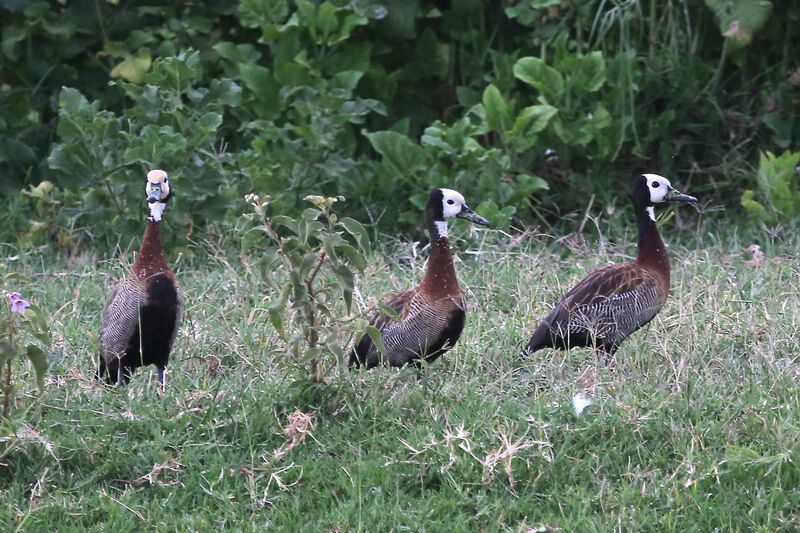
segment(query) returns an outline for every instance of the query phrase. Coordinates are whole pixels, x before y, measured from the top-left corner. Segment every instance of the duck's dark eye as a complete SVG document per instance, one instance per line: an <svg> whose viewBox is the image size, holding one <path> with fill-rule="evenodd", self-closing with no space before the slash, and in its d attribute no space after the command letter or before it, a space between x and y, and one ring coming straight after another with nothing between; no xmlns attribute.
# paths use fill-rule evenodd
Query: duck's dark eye
<svg viewBox="0 0 800 533"><path fill-rule="evenodd" d="M453 205L455 203L454 200L450 199L448 199L447 202L448 205Z"/></svg>
<svg viewBox="0 0 800 533"><path fill-rule="evenodd" d="M653 182L652 184L652 188L658 188L660 185L660 183L658 182Z"/></svg>

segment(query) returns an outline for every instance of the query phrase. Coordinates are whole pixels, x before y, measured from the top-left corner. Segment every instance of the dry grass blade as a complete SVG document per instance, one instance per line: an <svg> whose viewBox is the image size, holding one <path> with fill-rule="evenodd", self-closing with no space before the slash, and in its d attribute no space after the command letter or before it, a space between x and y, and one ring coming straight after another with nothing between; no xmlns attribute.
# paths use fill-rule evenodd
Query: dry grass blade
<svg viewBox="0 0 800 533"><path fill-rule="evenodd" d="M161 477L164 472L170 472L179 473L183 471L183 465L180 461L180 457L169 457L165 462L154 465L150 472L133 480L115 479L111 482L121 486L130 486L135 487L159 485L160 486L183 486L183 483L176 481L165 482Z"/></svg>
<svg viewBox="0 0 800 533"><path fill-rule="evenodd" d="M307 435L314 436L310 433L310 429L313 425L314 412L304 413L299 410L297 410L288 416L288 424L283 429L283 433L291 440L274 451L272 456L277 460L283 458L286 454L304 441Z"/></svg>

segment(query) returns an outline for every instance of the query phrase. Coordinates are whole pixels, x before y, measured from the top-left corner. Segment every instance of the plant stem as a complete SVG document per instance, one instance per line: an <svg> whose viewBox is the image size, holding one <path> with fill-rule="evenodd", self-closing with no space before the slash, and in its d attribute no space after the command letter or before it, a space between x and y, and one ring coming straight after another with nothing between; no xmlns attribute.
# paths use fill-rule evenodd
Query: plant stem
<svg viewBox="0 0 800 533"><path fill-rule="evenodd" d="M728 51L728 45L730 41L730 38L726 37L724 41L718 64L711 79L706 86L701 92L702 93L712 92L716 87L720 80L724 66Z"/></svg>
<svg viewBox="0 0 800 533"><path fill-rule="evenodd" d="M12 374L11 359L9 358L6 362L6 381L3 387L4 396L3 407L3 417L7 419L9 414L10 408L10 400L12 389L11 378L12 380Z"/></svg>
<svg viewBox="0 0 800 533"><path fill-rule="evenodd" d="M310 349L315 348L318 342L318 334L316 330L316 318L314 312L313 300L314 300L313 282L320 270L326 256L325 250L321 250L319 258L315 267L306 281L306 289L309 299L309 303L306 307L306 315L309 326L309 333L307 339L308 345ZM310 379L314 382L323 382L322 368L316 357L311 363L311 368Z"/></svg>
<svg viewBox="0 0 800 533"><path fill-rule="evenodd" d="M12 379L11 356L6 361L6 379L2 386L3 394L3 418L7 419L9 414L12 389ZM16 354L15 338L16 332L14 318L13 314L9 311L8 324L7 322L9 335L8 340L10 344L12 354Z"/></svg>

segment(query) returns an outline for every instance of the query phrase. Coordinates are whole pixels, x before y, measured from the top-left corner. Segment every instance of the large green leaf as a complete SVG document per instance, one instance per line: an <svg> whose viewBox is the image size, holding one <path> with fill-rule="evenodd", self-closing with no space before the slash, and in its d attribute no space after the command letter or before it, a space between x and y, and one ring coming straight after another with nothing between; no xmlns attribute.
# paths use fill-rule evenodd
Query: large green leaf
<svg viewBox="0 0 800 533"><path fill-rule="evenodd" d="M757 175L757 181L761 190L771 206L781 218L788 219L793 215L795 208L797 191L797 181L794 177L795 168L800 162L800 152L793 153L787 152L778 157L768 151L760 153L760 163Z"/></svg>
<svg viewBox="0 0 800 533"><path fill-rule="evenodd" d="M353 14L346 14L344 17L337 31L328 37L326 44L329 46L334 46L348 39L355 28L359 26L365 25L369 22L367 18Z"/></svg>
<svg viewBox="0 0 800 533"><path fill-rule="evenodd" d="M572 56L564 63L569 72L568 82L571 89L575 91L588 93L597 91L602 87L606 79L606 64L601 51L596 51L584 56L580 55Z"/></svg>
<svg viewBox="0 0 800 533"><path fill-rule="evenodd" d="M547 126L549 122L558 112L557 108L549 105L535 105L524 108L516 118L512 132L512 136L531 136L544 130Z"/></svg>
<svg viewBox="0 0 800 533"><path fill-rule="evenodd" d="M500 92L494 85L489 85L483 93L482 101L485 109L488 128L493 131L502 132L508 130L511 124L511 113L508 106Z"/></svg>
<svg viewBox="0 0 800 533"><path fill-rule="evenodd" d="M375 327L370 325L366 327L365 332L368 335L375 345L379 353L386 354L387 350L381 334L379 330Z"/></svg>
<svg viewBox="0 0 800 533"><path fill-rule="evenodd" d="M330 37L337 29L339 25L337 14L337 8L331 3L326 1L321 4L317 10L315 24L316 28L319 32L318 44L322 44L328 41Z"/></svg>
<svg viewBox="0 0 800 533"><path fill-rule="evenodd" d="M705 4L712 10L718 21L722 35L732 39L740 45L747 45L752 41L753 35L761 29L769 18L772 12L773 6L771 2L763 0L705 0Z"/></svg>
<svg viewBox="0 0 800 533"><path fill-rule="evenodd" d="M425 169L427 165L427 159L424 150L405 135L392 131L381 131L370 133L364 133L376 151L383 156L383 166L390 171L395 178L401 180L406 180L409 175Z"/></svg>
<svg viewBox="0 0 800 533"><path fill-rule="evenodd" d="M749 215L769 223L774 222L774 217L769 214L764 206L754 199L754 191L750 190L746 190L743 194L740 201L741 205L745 208Z"/></svg>
<svg viewBox="0 0 800 533"><path fill-rule="evenodd" d="M788 148L790 146L792 138L792 127L793 121L787 117L782 113L767 113L762 118L764 123L773 133L772 140L780 147L784 149Z"/></svg>
<svg viewBox="0 0 800 533"><path fill-rule="evenodd" d="M240 0L238 11L240 21L244 27L252 28L261 27L265 27L280 23L286 20L289 10L288 2L285 0Z"/></svg>
<svg viewBox="0 0 800 533"><path fill-rule="evenodd" d="M62 141L67 143L82 140L86 132L85 124L95 119L100 113L99 107L100 101L89 102L79 90L65 86L59 94L59 123L56 131Z"/></svg>
<svg viewBox="0 0 800 533"><path fill-rule="evenodd" d="M198 51L194 50L181 51L178 56L161 57L155 60L152 66L152 71L145 76L145 81L165 89L170 89L180 94L184 94L203 76L203 69Z"/></svg>
<svg viewBox="0 0 800 533"><path fill-rule="evenodd" d="M345 302L346 309L348 313L350 312L352 303L352 297L355 285L355 277L353 273L347 265L342 263L333 268L335 274L338 279L340 287L342 291L342 295Z"/></svg>
<svg viewBox="0 0 800 533"><path fill-rule="evenodd" d="M503 230L507 229L510 224L511 217L516 211L516 207L509 205L500 208L497 203L491 200L484 200L475 209L481 216L489 220L491 228Z"/></svg>
<svg viewBox="0 0 800 533"><path fill-rule="evenodd" d="M562 75L555 69L547 65L543 60L533 57L523 57L515 63L513 70L515 77L534 87L546 95L560 97L564 92L564 81Z"/></svg>
<svg viewBox="0 0 800 533"><path fill-rule="evenodd" d="M159 127L153 124L149 124L144 127L139 135L130 136L131 146L124 152L123 161L129 164L145 163L152 168L162 166L164 159L185 151L188 146L188 140L180 133L175 131L172 126Z"/></svg>
<svg viewBox="0 0 800 533"><path fill-rule="evenodd" d="M242 83L249 91L248 97L252 98L250 106L259 118L273 118L280 112L281 108L278 96L280 88L280 84L274 77L270 70L260 65L252 63L238 65Z"/></svg>
<svg viewBox="0 0 800 533"><path fill-rule="evenodd" d="M354 219L349 217L344 217L338 220L337 224L343 227L348 233L354 237L359 247L363 252L368 253L370 244L369 238L366 230L362 224Z"/></svg>
<svg viewBox="0 0 800 533"><path fill-rule="evenodd" d="M215 78L209 83L208 91L204 97L202 103L213 107L232 106L238 106L241 102L241 98L242 88L232 80L228 78Z"/></svg>
<svg viewBox="0 0 800 533"><path fill-rule="evenodd" d="M123 56L123 60L119 63L111 70L110 75L111 79L121 78L134 83L142 83L146 73L152 64L152 60L150 52L148 48L142 48L134 54L127 53Z"/></svg>
<svg viewBox="0 0 800 533"><path fill-rule="evenodd" d="M42 393L44 389L44 375L48 367L48 364L46 354L41 348L33 344L29 344L26 348L26 355L33 366L36 376L37 385Z"/></svg>
<svg viewBox="0 0 800 533"><path fill-rule="evenodd" d="M516 203L526 199L535 193L544 190L548 190L549 186L547 182L538 176L526 174L521 174L517 176L517 185L514 190L514 191L508 200L509 203Z"/></svg>

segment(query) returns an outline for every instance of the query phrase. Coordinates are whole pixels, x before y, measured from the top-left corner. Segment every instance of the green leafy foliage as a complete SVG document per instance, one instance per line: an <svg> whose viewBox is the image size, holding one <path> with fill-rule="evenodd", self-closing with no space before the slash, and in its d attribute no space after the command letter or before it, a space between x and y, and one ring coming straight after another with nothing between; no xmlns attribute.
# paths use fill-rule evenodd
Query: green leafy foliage
<svg viewBox="0 0 800 533"><path fill-rule="evenodd" d="M535 133L543 132L540 138L557 152L559 157L570 164L577 157L586 157L590 159L613 160L616 156L616 150L624 141L624 127L632 121L631 117L625 114L614 115L598 101L611 101L620 89L608 86L605 94L600 90L606 87L607 67L603 54L597 50L588 54L571 54L566 49L566 41L563 34L555 43L556 51L554 67L535 57L523 57L514 64L514 76L534 88L540 93L539 100L549 106L540 112ZM527 118L523 110L521 117Z"/></svg>
<svg viewBox="0 0 800 533"><path fill-rule="evenodd" d="M154 168L163 168L170 174L175 191L175 204L170 210L169 223L184 225L188 233L210 221L223 219L234 204L233 200L238 193L236 174L231 168L232 158L226 151L221 136L225 113L240 102L241 88L229 78L214 79L206 86L197 85L204 74L198 51L187 51L173 57L157 59L141 85L121 81L117 82L135 104L122 116L100 109L100 101L90 102L75 89L63 88L59 101L59 134L62 142L55 145L48 161L58 184L81 192L81 202L62 213L69 219L69 225L82 228L85 235L95 240L106 239L112 246L123 236L130 238L141 234L144 215L143 185L146 172ZM177 238L174 232L164 236L173 243Z"/></svg>
<svg viewBox="0 0 800 533"><path fill-rule="evenodd" d="M4 5L0 105L0 194L10 198L50 180L58 210L25 196L19 204L21 222L2 229L2 240L30 246L49 242L64 249L128 247L141 232L140 178L151 167L165 168L180 186L167 223L183 231L165 232L172 253L189 250L178 245L211 222L237 219L241 205L235 200L251 189L271 194L274 210L296 218L304 210L303 198L310 193L347 196L346 214L400 231L420 230L412 209L432 186L449 185L526 221L550 212L584 208L586 195L618 195L620 178L643 167L678 179L683 169L725 166L719 171L734 182L720 194L733 199L746 184L746 163L761 149L786 150L797 140L800 120L794 104L796 58L789 52L799 40L797 7L788 7L782 17L773 16L771 3L754 0L684 4L656 1L645 10L639 3L525 1L498 8L495 2L371 1L248 0L238 3L11 2ZM727 39L704 29L718 23Z"/></svg>
<svg viewBox="0 0 800 533"><path fill-rule="evenodd" d="M800 190L798 190L798 164L800 164L800 152L787 152L777 157L771 152L761 153L759 167L756 177L759 195L762 202L757 201L754 191L748 189L742 194L741 203L751 216L759 220L770 223L788 220L795 217L800 210Z"/></svg>
<svg viewBox="0 0 800 533"><path fill-rule="evenodd" d="M272 295L266 306L268 319L285 344L272 348L282 354L278 359L288 368L297 370L306 377L299 382L323 383L330 371L345 360L344 350L353 336L356 318L351 311L356 274L364 271L369 247L367 232L361 224L349 217L340 218L332 212L332 207L341 197L306 196L305 200L314 204L314 208L306 208L297 219L283 215L267 216L272 204L270 198L250 194L247 199L254 212L242 215L236 230L242 234L242 254L251 254L258 248L262 256L259 265L263 281L271 290Z"/></svg>
<svg viewBox="0 0 800 533"><path fill-rule="evenodd" d="M541 59L534 57L525 57L517 61L514 66L514 75L518 78L551 98L557 98L563 95L565 89L564 84L564 80L559 71L549 66Z"/></svg>

